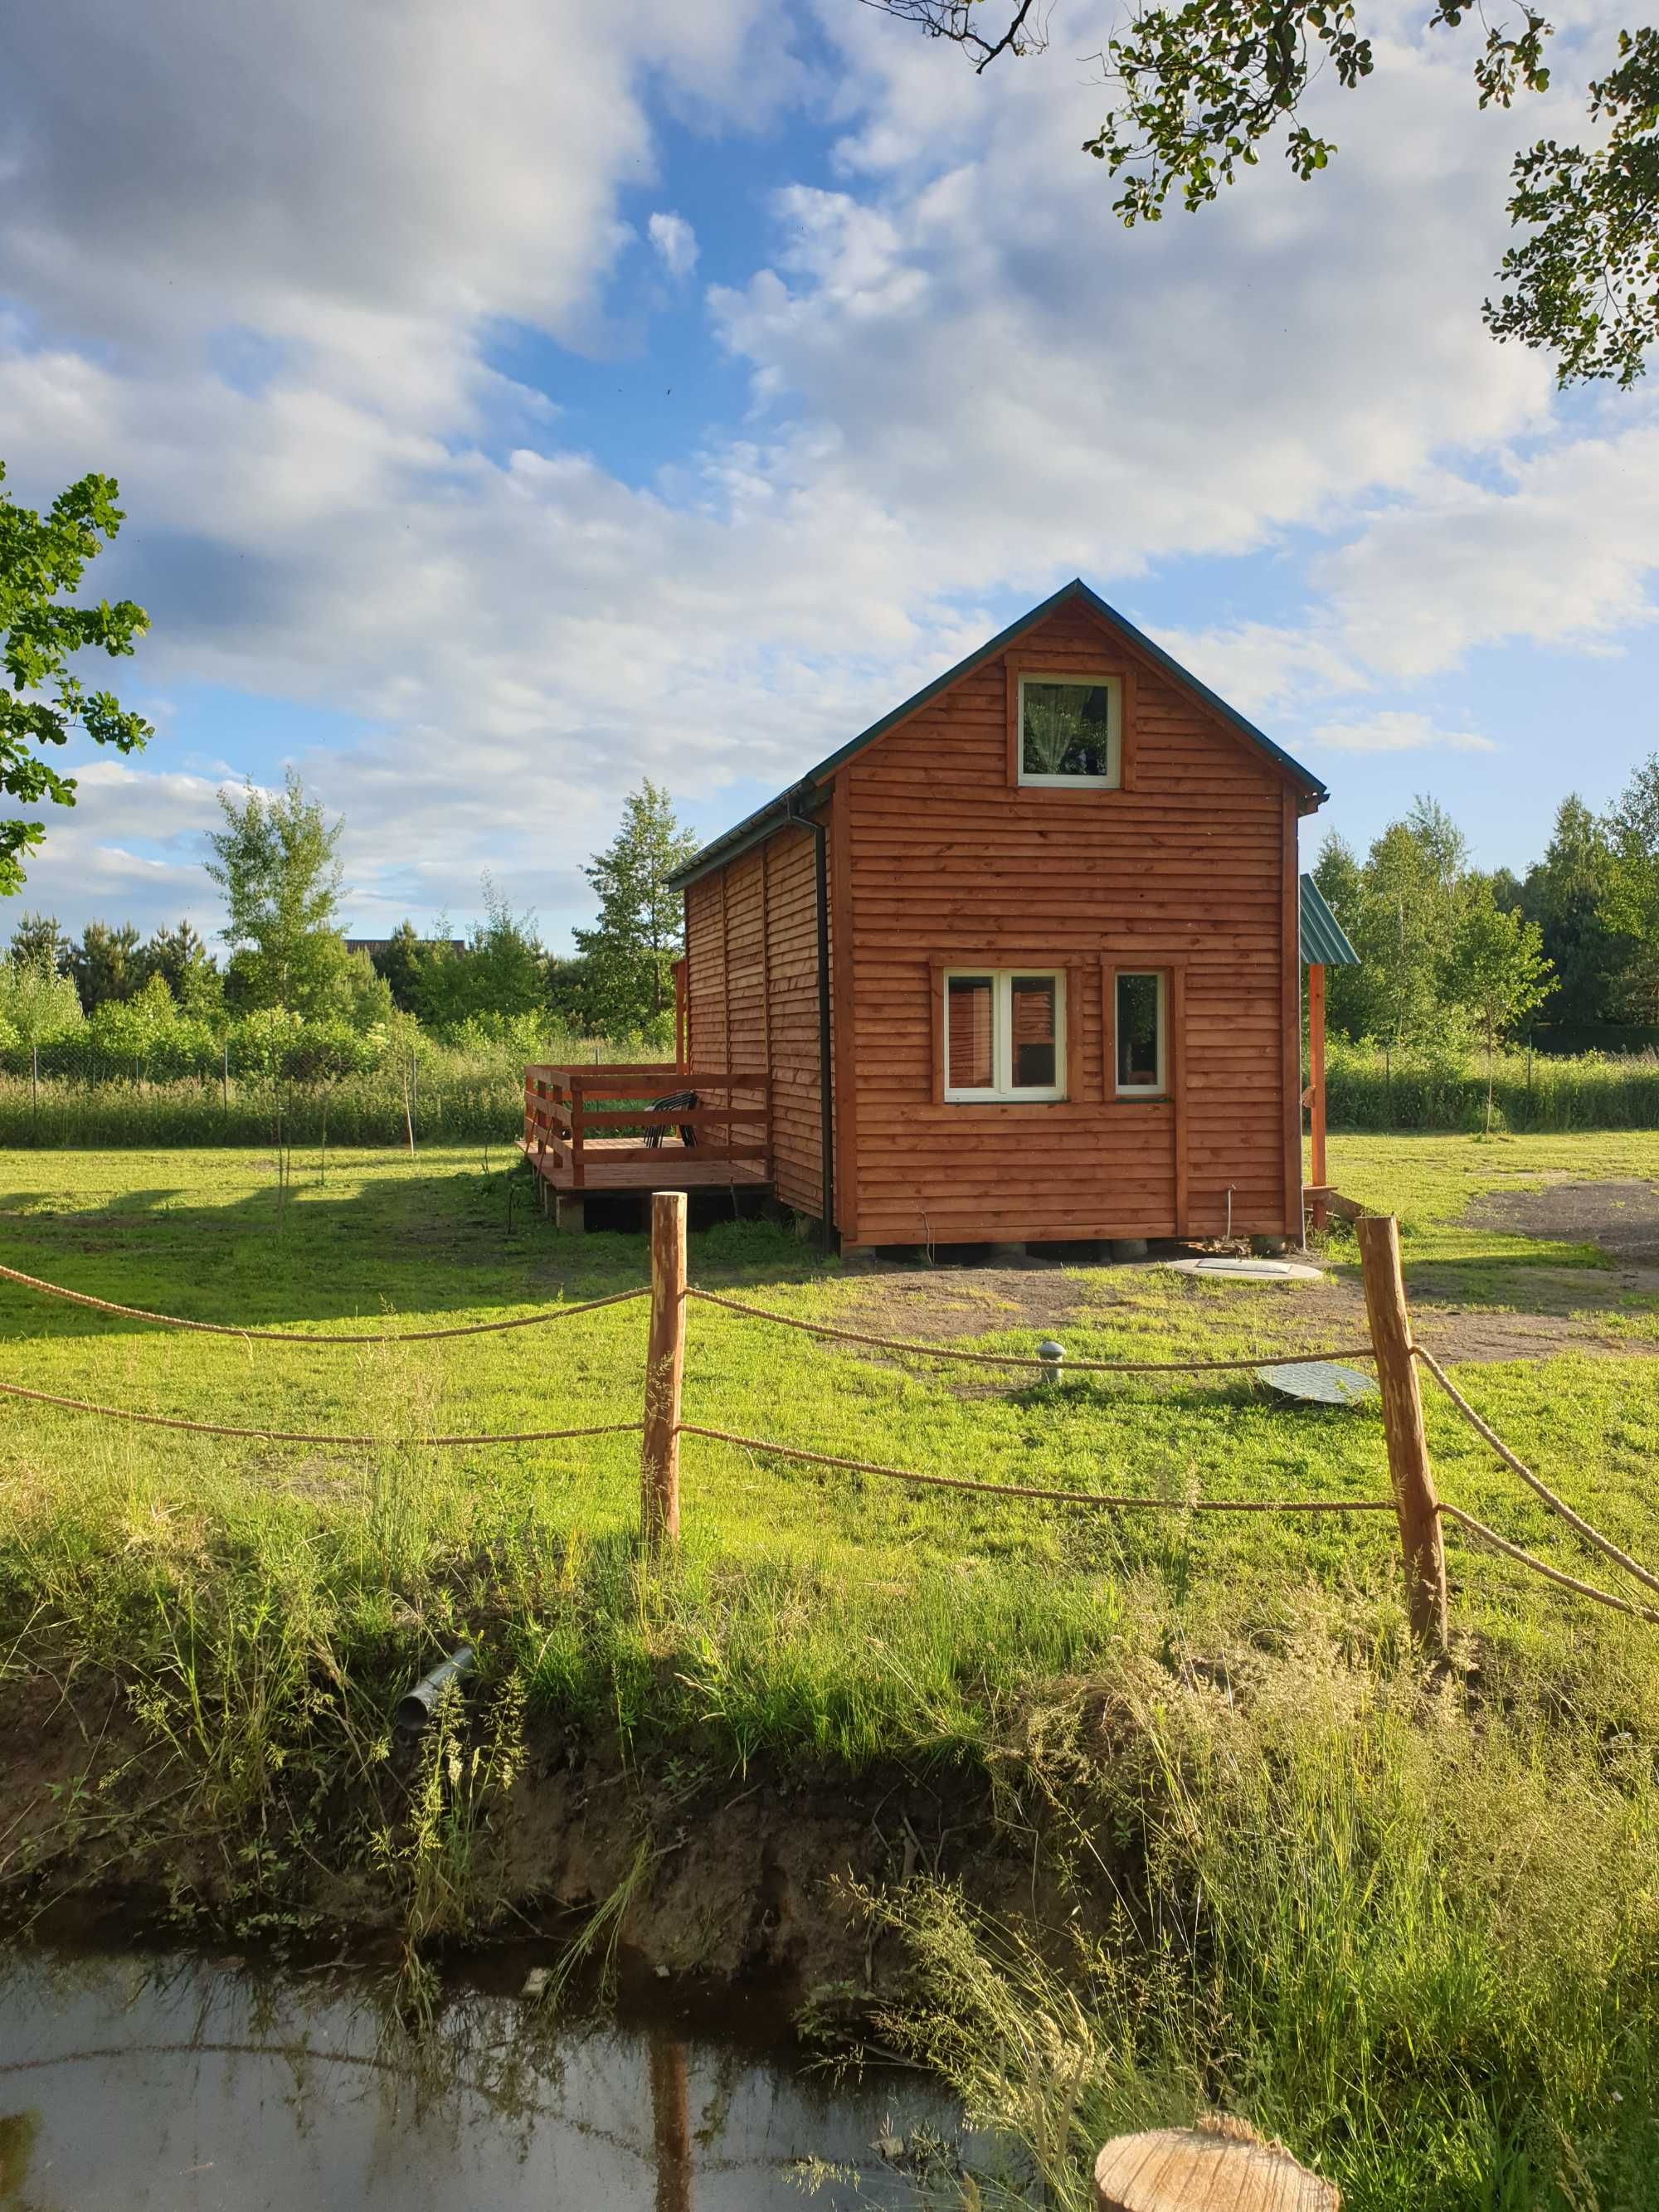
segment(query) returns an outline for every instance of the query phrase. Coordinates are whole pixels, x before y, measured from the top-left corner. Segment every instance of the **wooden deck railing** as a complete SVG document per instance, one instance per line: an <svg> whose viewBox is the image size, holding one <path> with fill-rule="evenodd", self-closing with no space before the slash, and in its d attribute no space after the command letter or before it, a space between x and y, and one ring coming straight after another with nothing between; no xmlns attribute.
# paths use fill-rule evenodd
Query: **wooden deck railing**
<svg viewBox="0 0 1659 2212"><path fill-rule="evenodd" d="M660 1063L526 1066L524 1141L527 1152L551 1156L556 1170L568 1172L572 1191L587 1188L586 1170L595 1148L602 1147L605 1164L659 1162L666 1171L674 1155L684 1152L682 1129L694 1131L694 1150L701 1164L757 1163L764 1177L771 1154L771 1085L766 1073L679 1068ZM695 1091L699 1102L695 1108L654 1109L655 1098ZM653 1127L664 1131L659 1146L647 1145L643 1133Z"/></svg>

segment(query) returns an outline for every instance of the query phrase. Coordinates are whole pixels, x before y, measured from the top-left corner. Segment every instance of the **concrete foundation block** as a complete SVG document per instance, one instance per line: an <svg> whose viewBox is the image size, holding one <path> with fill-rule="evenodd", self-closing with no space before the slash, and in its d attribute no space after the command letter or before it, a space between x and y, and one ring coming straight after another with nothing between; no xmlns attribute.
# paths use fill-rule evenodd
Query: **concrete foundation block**
<svg viewBox="0 0 1659 2212"><path fill-rule="evenodd" d="M585 1230L585 1200L581 1194L558 1193L555 1198L556 1225L559 1231L580 1235Z"/></svg>

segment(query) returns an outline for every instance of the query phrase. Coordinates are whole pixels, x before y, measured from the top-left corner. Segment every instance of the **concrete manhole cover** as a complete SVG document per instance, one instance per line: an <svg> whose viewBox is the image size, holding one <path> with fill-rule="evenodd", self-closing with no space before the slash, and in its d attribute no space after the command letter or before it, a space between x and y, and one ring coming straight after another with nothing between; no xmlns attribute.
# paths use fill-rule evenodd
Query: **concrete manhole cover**
<svg viewBox="0 0 1659 2212"><path fill-rule="evenodd" d="M1200 1257L1178 1260L1164 1263L1174 1271L1199 1276L1274 1281L1316 1282L1324 1279L1322 1270L1302 1262L1262 1258Z"/></svg>
<svg viewBox="0 0 1659 2212"><path fill-rule="evenodd" d="M1347 1407L1379 1396L1378 1385L1365 1373L1346 1364L1326 1362L1305 1362L1297 1364L1267 1365L1256 1370L1257 1377L1280 1395L1299 1402Z"/></svg>

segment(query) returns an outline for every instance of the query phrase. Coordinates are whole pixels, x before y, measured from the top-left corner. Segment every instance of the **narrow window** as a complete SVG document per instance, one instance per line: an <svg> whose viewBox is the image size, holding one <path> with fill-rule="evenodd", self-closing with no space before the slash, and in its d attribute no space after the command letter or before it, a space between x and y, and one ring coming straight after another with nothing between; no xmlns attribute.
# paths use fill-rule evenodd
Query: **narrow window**
<svg viewBox="0 0 1659 2212"><path fill-rule="evenodd" d="M1057 1080L1057 980L1051 975L1012 976L1010 985L1012 1055L1012 1085L1015 1090L1054 1088Z"/></svg>
<svg viewBox="0 0 1659 2212"><path fill-rule="evenodd" d="M945 977L945 1096L956 1103L1056 1101L1064 1096L1064 975L1057 971L961 971Z"/></svg>
<svg viewBox="0 0 1659 2212"><path fill-rule="evenodd" d="M1121 782L1121 684L1117 678L1021 678L1019 686L1019 781L1024 785L1112 787Z"/></svg>
<svg viewBox="0 0 1659 2212"><path fill-rule="evenodd" d="M1118 973L1115 991L1116 1088L1119 1094L1160 1095L1166 1090L1165 979L1162 973Z"/></svg>
<svg viewBox="0 0 1659 2212"><path fill-rule="evenodd" d="M952 975L948 980L947 1057L948 1088L952 1091L991 1091L995 1085L993 1030L995 978L990 975Z"/></svg>

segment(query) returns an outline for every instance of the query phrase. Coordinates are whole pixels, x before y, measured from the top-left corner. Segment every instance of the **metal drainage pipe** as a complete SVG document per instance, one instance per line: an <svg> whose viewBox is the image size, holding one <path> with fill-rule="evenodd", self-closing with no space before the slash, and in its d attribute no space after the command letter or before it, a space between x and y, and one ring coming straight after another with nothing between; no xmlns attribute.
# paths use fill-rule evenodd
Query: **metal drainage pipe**
<svg viewBox="0 0 1659 2212"><path fill-rule="evenodd" d="M464 1678L472 1671L475 1657L472 1647L463 1644L417 1681L398 1704L394 1717L394 1725L401 1733L416 1734L423 1729L435 1711L444 1689L452 1682Z"/></svg>

